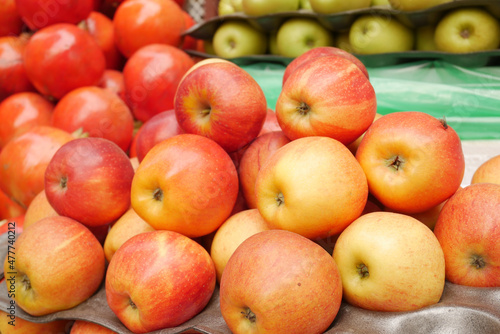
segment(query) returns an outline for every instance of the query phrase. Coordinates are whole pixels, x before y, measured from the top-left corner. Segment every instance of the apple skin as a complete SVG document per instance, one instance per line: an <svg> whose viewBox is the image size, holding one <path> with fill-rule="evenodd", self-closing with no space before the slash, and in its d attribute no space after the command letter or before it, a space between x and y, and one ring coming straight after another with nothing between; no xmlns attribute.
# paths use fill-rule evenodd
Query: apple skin
<svg viewBox="0 0 500 334"><path fill-rule="evenodd" d="M282 131L275 131L260 136L250 144L248 148L245 151L240 161L238 171L241 191L249 208L257 208L257 199L255 191L255 184L259 171L268 160L277 150L290 142L290 140L284 135Z"/></svg>
<svg viewBox="0 0 500 334"><path fill-rule="evenodd" d="M361 15L355 19L350 28L349 33L349 42L355 54L375 54L397 52L403 52L412 50L414 46L414 34L413 30L398 21L395 17L378 15Z"/></svg>
<svg viewBox="0 0 500 334"><path fill-rule="evenodd" d="M361 167L348 149L338 141L327 137L313 136L294 140L280 148L273 154L261 168L257 176L255 187L257 199L257 208L264 218L272 228L284 229L294 232L311 239L323 238L339 233L360 216L366 203L368 195L368 187L365 175Z"/></svg>
<svg viewBox="0 0 500 334"><path fill-rule="evenodd" d="M26 213L27 209L22 207L22 206L15 202L10 198L1 190L0 191L0 220L5 219L11 219L18 216L23 215Z"/></svg>
<svg viewBox="0 0 500 334"><path fill-rule="evenodd" d="M297 57L306 52L317 47L333 46L334 42L333 33L324 26L315 18L303 17L292 17L283 22L278 29L276 38L277 48L281 56L293 58Z"/></svg>
<svg viewBox="0 0 500 334"><path fill-rule="evenodd" d="M309 0L310 5L313 11L317 13L324 14L329 14L338 13L351 10L366 8L370 7L371 3L371 0L354 0L350 1L338 0Z"/></svg>
<svg viewBox="0 0 500 334"><path fill-rule="evenodd" d="M435 30L434 39L437 49L441 51L453 53L462 53L484 51L497 49L500 45L500 23L496 17L484 9L480 8L458 8L449 12L438 22Z"/></svg>
<svg viewBox="0 0 500 334"><path fill-rule="evenodd" d="M213 140L229 153L236 151L251 142L260 132L266 119L267 107L266 99L261 87L250 74L243 69L233 64L218 62L204 65L194 70L186 76L178 86L175 101L175 114L181 128L187 133L201 135Z"/></svg>
<svg viewBox="0 0 500 334"><path fill-rule="evenodd" d="M68 333L68 329L72 326L73 320L57 320L44 323L35 323L5 312L0 310L0 333L17 334L61 334ZM10 324L10 322L13 321L15 325Z"/></svg>
<svg viewBox="0 0 500 334"><path fill-rule="evenodd" d="M357 139L351 143L347 145L347 148L355 155L358 148L364 136L364 134L363 132ZM382 114L376 113L376 114L373 121L375 121L383 116Z"/></svg>
<svg viewBox="0 0 500 334"><path fill-rule="evenodd" d="M92 227L109 224L121 216L130 206L130 189L134 172L131 162L125 152L114 143L106 139L89 137L76 139L64 145L54 154L45 171L45 190L48 201L58 214L72 218L87 226Z"/></svg>
<svg viewBox="0 0 500 334"><path fill-rule="evenodd" d="M238 191L238 178L236 169L229 155L214 141L202 136L190 134L180 134L160 142L151 149L142 161L136 172L132 182L131 199L132 206L136 213L150 225L157 230L165 229L177 232L190 237L199 237L215 231L229 216L237 199Z"/></svg>
<svg viewBox="0 0 500 334"><path fill-rule="evenodd" d="M227 59L254 55L265 54L267 47L267 36L265 32L259 30L248 22L240 20L229 20L223 22L214 33L212 41L215 54L220 57L229 58Z"/></svg>
<svg viewBox="0 0 500 334"><path fill-rule="evenodd" d="M436 25L426 25L424 26L420 26L415 29L415 49L421 51L437 51L437 47L435 43L434 36Z"/></svg>
<svg viewBox="0 0 500 334"><path fill-rule="evenodd" d="M48 201L47 196L46 198L45 190L41 190L34 198L26 210L24 222L24 228L27 228L32 225L39 220L44 218L58 215L57 213Z"/></svg>
<svg viewBox="0 0 500 334"><path fill-rule="evenodd" d="M112 225L107 234L103 247L107 261L110 262L115 253L125 241L138 234L148 232L154 231L154 228L152 227L140 217L137 214L131 207L115 222Z"/></svg>
<svg viewBox="0 0 500 334"><path fill-rule="evenodd" d="M479 183L470 185L460 190L448 200L442 209L434 229L434 233L439 241L444 252L446 264L446 279L455 284L478 287L500 287L500 234L500 213L498 209L500 205L500 185L488 183Z"/></svg>
<svg viewBox="0 0 500 334"><path fill-rule="evenodd" d="M137 235L126 241L115 253L108 267L105 286L108 305L126 327L135 333L145 333L164 328L178 326L196 315L208 304L216 285L216 274L214 265L207 251L200 245L187 237L173 231L154 231Z"/></svg>
<svg viewBox="0 0 500 334"><path fill-rule="evenodd" d="M259 16L283 12L291 11L295 11L299 9L299 0L275 0L271 1L265 0L242 0L242 9L245 14L251 16Z"/></svg>
<svg viewBox="0 0 500 334"><path fill-rule="evenodd" d="M240 12L243 12L242 1L243 0L220 0L218 4L218 15L221 16L232 14Z"/></svg>
<svg viewBox="0 0 500 334"><path fill-rule="evenodd" d="M441 4L453 1L454 0L388 0L392 8L399 10L406 11L415 11L422 10L434 7Z"/></svg>
<svg viewBox="0 0 500 334"><path fill-rule="evenodd" d="M223 272L220 285L220 307L222 315L232 333L281 333L292 334L307 333L312 334L325 332L337 315L342 299L342 284L337 266L330 255L316 243L292 232L281 230L268 230L253 235L243 241L230 258Z"/></svg>
<svg viewBox="0 0 500 334"><path fill-rule="evenodd" d="M3 265L8 289L10 287L9 279L14 277L15 283L15 294L13 298L18 306L32 316L42 316L55 312L69 309L80 304L94 294L100 286L105 274L105 259L102 246L92 233L85 226L70 218L61 216L53 216L38 221L20 234L15 243L15 261L13 265L7 256ZM8 274L14 272L17 274Z"/></svg>
<svg viewBox="0 0 500 334"><path fill-rule="evenodd" d="M270 228L257 209L247 209L239 212L229 217L216 231L211 243L210 250L210 254L215 266L217 274L217 280L220 282L224 269L229 259L240 244L249 237L260 232L271 229Z"/></svg>
<svg viewBox="0 0 500 334"><path fill-rule="evenodd" d="M465 169L465 159L460 139L457 133L444 121L423 112L408 111L390 113L375 121L366 132L356 152L356 157L366 174L370 191L383 205L391 210L407 214L422 212L428 210L444 201L454 194L461 185Z"/></svg>
<svg viewBox="0 0 500 334"><path fill-rule="evenodd" d="M406 215L387 212L373 212L364 215L357 219L344 230L337 239L333 252L333 257L338 266L342 278L344 299L350 304L367 310L393 312L412 311L435 304L440 300L445 284L445 261L443 251L437 239L431 230L419 221Z"/></svg>
<svg viewBox="0 0 500 334"><path fill-rule="evenodd" d="M336 47L328 47L317 47L310 50L297 57L288 64L285 69L283 76L282 84L283 86L291 73L298 67L310 60L318 57L331 55L335 56L339 56L347 59L355 63L368 79L369 78L369 74L364 64L355 56L348 52Z"/></svg>
<svg viewBox="0 0 500 334"><path fill-rule="evenodd" d="M89 321L79 320L75 320L74 324L73 325L69 334L119 334L107 328L95 323Z"/></svg>
<svg viewBox="0 0 500 334"><path fill-rule="evenodd" d="M369 80L357 66L349 60L338 56L323 56L312 59L293 71L287 79L278 97L276 105L276 114L280 127L287 137L292 140L308 136L325 136L333 138L347 145L355 140L368 129L373 122L377 110L375 90Z"/></svg>
<svg viewBox="0 0 500 334"><path fill-rule="evenodd" d="M489 183L500 184L500 155L492 157L482 163L474 172L472 177L471 184L480 183Z"/></svg>

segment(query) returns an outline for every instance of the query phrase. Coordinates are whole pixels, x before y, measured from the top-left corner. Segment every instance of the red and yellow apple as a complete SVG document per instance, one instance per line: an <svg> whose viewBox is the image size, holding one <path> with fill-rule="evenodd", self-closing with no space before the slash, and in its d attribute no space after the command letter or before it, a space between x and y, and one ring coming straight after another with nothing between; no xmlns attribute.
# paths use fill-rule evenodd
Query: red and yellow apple
<svg viewBox="0 0 500 334"><path fill-rule="evenodd" d="M10 304L6 312L4 311L0 311L0 333L15 334L60 334L67 333L73 322L72 320L55 320L55 321L35 323L16 316L15 305L13 311L9 310Z"/></svg>
<svg viewBox="0 0 500 334"><path fill-rule="evenodd" d="M46 197L45 190L43 190L38 194L36 195L28 207L25 214L24 224L24 228L27 228L32 225L39 220L44 218L58 215L57 213L51 205Z"/></svg>
<svg viewBox="0 0 500 334"><path fill-rule="evenodd" d="M491 183L500 184L500 155L498 155L490 158L482 163L477 168L474 172L472 177L471 184L480 183Z"/></svg>
<svg viewBox="0 0 500 334"><path fill-rule="evenodd" d="M117 333L111 330L96 323L90 322L91 321L80 320L76 320L71 328L71 330L69 334L117 334Z"/></svg>

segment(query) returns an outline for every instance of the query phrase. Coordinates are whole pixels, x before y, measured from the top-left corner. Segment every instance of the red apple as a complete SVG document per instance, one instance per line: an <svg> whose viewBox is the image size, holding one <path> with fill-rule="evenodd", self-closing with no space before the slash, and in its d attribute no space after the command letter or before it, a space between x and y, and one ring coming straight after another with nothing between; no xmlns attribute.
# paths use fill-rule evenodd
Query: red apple
<svg viewBox="0 0 500 334"><path fill-rule="evenodd" d="M455 284L479 287L500 287L500 185L489 183L476 183L468 186L460 190L449 199L443 207L434 228L434 232L444 252L446 264L446 279Z"/></svg>
<svg viewBox="0 0 500 334"><path fill-rule="evenodd" d="M337 315L342 299L342 284L337 266L331 256L316 243L292 232L280 230L268 230L252 235L240 244L228 261L223 272L220 285L220 307L222 315L232 333L269 333L304 334L324 333Z"/></svg>
<svg viewBox="0 0 500 334"><path fill-rule="evenodd" d="M109 224L120 217L130 206L130 190L134 171L130 160L123 150L111 141L101 138L78 138L64 145L56 152L48 165L45 174L45 190L48 201L58 214L72 218L88 226L96 226Z"/></svg>
<svg viewBox="0 0 500 334"><path fill-rule="evenodd" d="M94 294L101 284L105 273L105 259L102 247L92 233L83 225L68 217L54 216L40 220L21 233L14 244L15 254L6 257L4 264L7 288L16 292L13 299L19 307L29 314L35 316L41 316L55 312L69 309L80 304Z"/></svg>
<svg viewBox="0 0 500 334"><path fill-rule="evenodd" d="M107 69L102 76L98 86L114 93L120 97L125 102L125 87L123 73L117 70Z"/></svg>
<svg viewBox="0 0 500 334"><path fill-rule="evenodd" d="M126 327L135 333L144 333L180 325L199 313L208 303L216 286L216 275L214 265L207 251L200 245L194 241L178 233L170 231L154 231L137 235L126 241L115 253L108 267L105 286L108 305Z"/></svg>
<svg viewBox="0 0 500 334"><path fill-rule="evenodd" d="M187 133L202 135L215 141L228 152L234 152L251 142L260 132L266 117L267 107L266 98L259 84L242 68L227 62L212 62L199 67L189 73L179 84L175 98L175 113L181 128Z"/></svg>
<svg viewBox="0 0 500 334"><path fill-rule="evenodd" d="M72 135L63 130L48 126L36 126L20 136L10 140L0 152L0 189L4 191L8 196L25 208L29 206L34 197L44 188L44 178L45 170L52 157L59 148L64 144L74 139Z"/></svg>
<svg viewBox="0 0 500 334"><path fill-rule="evenodd" d="M71 330L69 334L119 334L105 327L93 322L82 320L76 320L71 328Z"/></svg>
<svg viewBox="0 0 500 334"><path fill-rule="evenodd" d="M376 112L376 98L374 89L369 80L359 68L351 61L339 56L324 56L312 59L292 72L283 86L276 104L276 113L279 124L286 136L292 140L307 136L323 136L330 137L348 145L365 132L373 122Z"/></svg>
<svg viewBox="0 0 500 334"><path fill-rule="evenodd" d="M350 53L342 49L335 47L326 46L324 47L317 47L303 53L299 56L292 60L286 67L283 75L282 84L284 84L292 72L297 68L308 61L315 58L323 56L338 56L349 60L355 64L363 73L369 79L369 74L365 66L357 57Z"/></svg>
<svg viewBox="0 0 500 334"><path fill-rule="evenodd" d="M39 220L44 218L58 215L47 199L44 189L35 196L26 210L24 222L24 228L27 228L35 223Z"/></svg>
<svg viewBox="0 0 500 334"><path fill-rule="evenodd" d="M60 334L67 333L73 322L72 320L58 320L41 323L37 323L26 320L20 317L16 316L15 307L14 305L14 310L0 311L0 333L19 334L46 334L55 333Z"/></svg>
<svg viewBox="0 0 500 334"><path fill-rule="evenodd" d="M262 167L275 152L280 148L291 141L284 135L282 131L274 131L259 136L250 144L241 158L238 171L239 175L240 186L244 197L249 208L257 208L257 200L255 190L255 183L259 172Z"/></svg>
<svg viewBox="0 0 500 334"><path fill-rule="evenodd" d="M142 161L151 148L162 140L163 140L185 132L180 127L177 121L174 110L171 109L155 115L141 126L141 131L137 133L136 146L136 153L139 161Z"/></svg>
<svg viewBox="0 0 500 334"><path fill-rule="evenodd" d="M190 134L181 134L164 140L153 147L139 165L132 182L131 199L132 206L139 216L157 230L164 229L175 231L190 237L199 237L215 231L229 216L235 204L238 192L238 180L236 168L228 154L214 141L202 136Z"/></svg>
<svg viewBox="0 0 500 334"><path fill-rule="evenodd" d="M276 114L271 108L268 108L267 111L265 120L262 128L258 136L262 135L269 132L277 131L281 131L281 129L278 122Z"/></svg>
<svg viewBox="0 0 500 334"><path fill-rule="evenodd" d="M393 211L409 214L426 211L438 205L453 195L460 186L463 178L465 167L465 160L460 139L456 132L444 121L423 112L395 112L384 116L373 123L365 134L357 150L356 157L363 169L367 177L370 191L383 205Z"/></svg>
<svg viewBox="0 0 500 334"><path fill-rule="evenodd" d="M0 191L0 220L5 219L11 219L26 213L26 209L19 204L15 202L10 198L1 190Z"/></svg>

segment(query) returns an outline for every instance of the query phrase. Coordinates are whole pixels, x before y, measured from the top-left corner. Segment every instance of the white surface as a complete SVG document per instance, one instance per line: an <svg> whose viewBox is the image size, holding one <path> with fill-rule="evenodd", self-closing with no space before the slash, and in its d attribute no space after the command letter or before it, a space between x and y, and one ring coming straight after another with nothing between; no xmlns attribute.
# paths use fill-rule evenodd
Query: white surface
<svg viewBox="0 0 500 334"><path fill-rule="evenodd" d="M500 155L500 140L490 140L474 141L470 141L462 140L462 146L465 157L465 170L464 177L462 183L463 187L470 185L470 182L475 171L480 165L489 159L497 155Z"/></svg>

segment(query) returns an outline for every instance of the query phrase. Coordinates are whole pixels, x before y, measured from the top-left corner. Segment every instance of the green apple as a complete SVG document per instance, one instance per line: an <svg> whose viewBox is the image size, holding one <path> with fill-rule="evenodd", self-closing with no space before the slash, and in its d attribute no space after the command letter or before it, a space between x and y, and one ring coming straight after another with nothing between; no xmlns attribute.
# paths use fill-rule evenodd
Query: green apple
<svg viewBox="0 0 500 334"><path fill-rule="evenodd" d="M422 10L434 7L441 4L454 1L452 0L389 0L391 7L398 10L407 11L413 11Z"/></svg>
<svg viewBox="0 0 500 334"><path fill-rule="evenodd" d="M277 30L269 33L268 40L268 49L270 54L275 55L280 55L277 43Z"/></svg>
<svg viewBox="0 0 500 334"><path fill-rule="evenodd" d="M310 5L310 0L300 0L299 3L299 9L312 10L311 3Z"/></svg>
<svg viewBox="0 0 500 334"><path fill-rule="evenodd" d="M497 49L500 44L500 24L498 20L483 8L459 8L447 13L438 23L435 30L434 39L438 50L453 53L463 53Z"/></svg>
<svg viewBox="0 0 500 334"><path fill-rule="evenodd" d="M421 51L436 51L437 49L434 39L435 25L427 25L421 26L416 28L415 33L415 49Z"/></svg>
<svg viewBox="0 0 500 334"><path fill-rule="evenodd" d="M215 50L214 52L213 44L212 40L203 40L203 46L204 52L208 54L215 55Z"/></svg>
<svg viewBox="0 0 500 334"><path fill-rule="evenodd" d="M333 46L334 42L333 33L325 27L314 18L298 17L290 18L283 23L278 30L277 37L277 44L279 52L282 56L294 58L311 49L322 46Z"/></svg>
<svg viewBox="0 0 500 334"><path fill-rule="evenodd" d="M293 11L298 10L299 6L299 0L271 0L273 1L265 0L242 0L243 12L250 16L258 16L276 13L280 12Z"/></svg>
<svg viewBox="0 0 500 334"><path fill-rule="evenodd" d="M346 11L370 7L371 3L371 0L353 0L349 1L341 0L309 0L312 10L317 13L324 14L329 14L342 12Z"/></svg>
<svg viewBox="0 0 500 334"><path fill-rule="evenodd" d="M335 41L334 46L350 53L353 53L353 50L349 40L349 30L343 30L336 33Z"/></svg>
<svg viewBox="0 0 500 334"><path fill-rule="evenodd" d="M372 8L374 6L390 6L390 4L389 0L372 0L371 3Z"/></svg>
<svg viewBox="0 0 500 334"><path fill-rule="evenodd" d="M240 12L243 12L242 1L243 0L220 0L218 6L218 15L221 16L228 15Z"/></svg>
<svg viewBox="0 0 500 334"><path fill-rule="evenodd" d="M349 34L349 40L354 52L360 54L374 54L394 52L402 52L412 50L414 43L414 35L413 30L403 24L392 16L370 15L366 14L359 17L355 20L351 26Z"/></svg>
<svg viewBox="0 0 500 334"><path fill-rule="evenodd" d="M227 58L233 58L246 56L250 55L265 54L267 49L267 34L261 31L246 21L242 20L232 20L223 22L216 30L213 37L213 46L215 54L220 57Z"/></svg>

